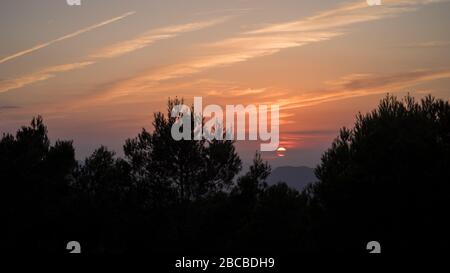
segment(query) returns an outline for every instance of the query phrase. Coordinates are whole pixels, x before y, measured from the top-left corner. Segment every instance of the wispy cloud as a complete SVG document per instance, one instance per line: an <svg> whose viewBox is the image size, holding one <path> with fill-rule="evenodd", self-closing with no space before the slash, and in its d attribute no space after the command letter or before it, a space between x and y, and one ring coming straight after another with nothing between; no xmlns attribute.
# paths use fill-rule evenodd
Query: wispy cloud
<svg viewBox="0 0 450 273"><path fill-rule="evenodd" d="M327 87L320 90L306 92L300 95L293 95L292 90L281 90L277 88L269 87L247 87L234 83L229 83L203 79L191 82L179 83L178 84L162 83L155 85L155 90L162 94L165 90L190 92L188 90L196 90L196 94L205 94L213 101L223 101L240 104L244 101L251 100L253 105L258 100L258 104L273 105L279 105L285 116L280 117L280 124L290 124L293 117L290 113L291 110L318 105L330 102L343 100L352 98L368 96L412 90L417 85L437 80L450 78L450 70L446 69L440 70L417 70L387 74L352 74L326 83ZM94 100L71 106L76 108L104 102L112 103L103 96L99 96ZM133 103L142 102L143 97L138 93L116 102L120 103Z"/></svg>
<svg viewBox="0 0 450 273"><path fill-rule="evenodd" d="M268 26L244 33L235 38L231 38L216 42L205 46L205 48L214 52L208 56L173 65L155 72L151 73L147 76L136 78L137 82L148 81L158 81L181 77L200 72L206 69L228 65L249 60L258 57L274 54L284 49L301 46L316 42L325 41L344 34L342 27L348 26L353 24L377 20L391 16L395 16L405 12L416 10L419 6L438 2L443 2L448 0L385 0L382 6L372 7L367 5L366 1L360 1L340 6L334 9L323 12L317 15L296 21Z"/></svg>
<svg viewBox="0 0 450 273"><path fill-rule="evenodd" d="M419 84L435 80L450 78L450 70L418 70L413 71L382 75L366 74L355 74L346 76L336 81L328 83L329 88L326 90L311 92L298 96L291 97L288 99L281 99L275 100L269 103L280 105L280 109L285 110L307 107L329 102L347 99L351 98L367 96L379 94L384 94L390 92L405 91L406 88L410 88Z"/></svg>
<svg viewBox="0 0 450 273"><path fill-rule="evenodd" d="M301 35L294 35L290 34L267 37L239 38L234 38L223 40L223 41L211 44L205 46L205 50L210 50L215 52L205 56L172 65L119 82L114 85L104 96L105 100L112 99L128 95L135 92L146 91L156 86L162 81L178 78L199 73L207 69L228 66L239 62L243 62L253 58L259 57L276 53L285 48L295 47L314 42L322 41L340 34L338 33L328 33L318 32L316 33L304 33Z"/></svg>
<svg viewBox="0 0 450 273"><path fill-rule="evenodd" d="M438 48L449 47L450 45L450 41L430 41L428 42L420 42L404 44L399 46L399 47L406 48L416 48L420 49L429 48Z"/></svg>
<svg viewBox="0 0 450 273"><path fill-rule="evenodd" d="M111 19L92 25L63 36L47 42L36 45L30 48L16 53L0 59L0 64L19 57L26 55L54 44L74 37L101 27L123 19L129 16L134 14L136 12L128 12L120 16L115 17Z"/></svg>
<svg viewBox="0 0 450 273"><path fill-rule="evenodd" d="M239 89L227 90L227 92L224 92L224 90L216 90L216 89L208 91L207 95L212 96L228 96L239 97L244 96L255 95L263 93L268 89L264 88L260 88L256 89L250 88L245 88L243 89Z"/></svg>
<svg viewBox="0 0 450 273"><path fill-rule="evenodd" d="M262 34L286 32L294 32L313 31L327 29L336 29L359 23L367 22L395 16L408 12L415 11L421 6L434 3L445 2L449 0L383 0L383 4L379 6L370 6L364 1L358 1L357 2L349 3L340 6L334 9L322 12L314 16L284 23L270 25L259 29L247 32L250 34Z"/></svg>
<svg viewBox="0 0 450 273"><path fill-rule="evenodd" d="M149 81L161 81L185 76L201 72L207 69L218 67L226 66L245 61L258 57L274 54L283 49L301 46L311 43L326 40L341 34L339 33L315 32L310 33L294 34L279 34L270 36L252 37L245 37L231 38L204 46L207 50L214 51L211 55L173 65L154 72L147 76L145 76L140 80Z"/></svg>
<svg viewBox="0 0 450 273"><path fill-rule="evenodd" d="M206 94L210 100L240 104L244 101L251 101L252 104L258 101L258 104L270 105L274 104L279 105L282 111L280 117L282 124L290 123L289 119L294 117L290 110L319 105L325 103L353 98L405 91L413 91L415 86L437 80L450 78L450 69L434 70L422 70L424 69L386 74L351 74L326 83L326 88L318 90L306 92L300 95L292 95L294 90L283 90L273 87L249 87L242 86L236 83L229 83L203 79L199 81L181 83L173 85L169 84L158 85L157 90L165 90L165 86L171 90L196 90L196 94ZM136 97L134 102L138 101L138 97ZM419 93L425 94L423 90Z"/></svg>
<svg viewBox="0 0 450 273"><path fill-rule="evenodd" d="M6 80L0 81L0 93L6 92L15 89L23 87L28 85L34 83L46 80L55 76L56 74L69 71L83 68L89 65L93 64L93 62L87 61L86 62L82 62L67 64L48 67L33 73L26 75L13 79Z"/></svg>
<svg viewBox="0 0 450 273"><path fill-rule="evenodd" d="M290 131L286 131L282 132L280 139L280 146L288 149L303 148L310 148L316 146L320 146L326 143L326 145L334 139L340 130L337 127L336 129L308 130Z"/></svg>
<svg viewBox="0 0 450 273"><path fill-rule="evenodd" d="M176 25L167 27L151 30L140 35L139 36L129 40L117 43L99 50L99 51L95 53L90 56L92 58L111 58L118 57L131 52L141 49L150 45L157 41L161 40L175 37L183 33L194 31L202 29L213 26L219 23L223 22L229 18L227 17L212 20Z"/></svg>
<svg viewBox="0 0 450 273"><path fill-rule="evenodd" d="M5 110L12 110L21 108L19 106L11 105L0 105L0 112L1 112Z"/></svg>
<svg viewBox="0 0 450 273"><path fill-rule="evenodd" d="M13 79L5 80L0 81L0 93L24 87L31 84L49 79L53 77L58 73L64 72L76 69L80 69L96 63L101 59L118 57L145 47L150 45L158 40L172 38L186 32L193 31L212 26L224 21L229 17L222 17L222 18L206 21L196 22L177 25L165 27L149 31L133 39L118 43L114 45L104 48L93 54L92 54L84 61L49 67L33 73Z"/></svg>
<svg viewBox="0 0 450 273"><path fill-rule="evenodd" d="M357 23L367 22L400 15L400 14L413 11L424 5L448 0L384 0L382 6L371 7L367 5L366 1L360 1L349 3L313 16L285 23L281 23L263 27L242 33L235 37L202 46L203 56L197 57L142 74L126 80L118 82L104 94L104 100L113 99L137 92L148 91L163 81L184 77L202 72L209 69L227 66L255 58L274 54L284 49L302 46L312 43L328 40L344 34L344 28Z"/></svg>

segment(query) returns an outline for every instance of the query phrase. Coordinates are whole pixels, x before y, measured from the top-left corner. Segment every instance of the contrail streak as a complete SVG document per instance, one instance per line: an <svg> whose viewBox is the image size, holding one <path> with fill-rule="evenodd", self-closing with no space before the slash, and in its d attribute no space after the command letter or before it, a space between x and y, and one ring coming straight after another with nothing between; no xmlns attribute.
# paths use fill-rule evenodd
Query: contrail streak
<svg viewBox="0 0 450 273"><path fill-rule="evenodd" d="M125 18L135 13L135 11L131 11L133 12L128 12L122 15L102 22L82 29L50 41L40 44L28 49L21 51L9 56L5 57L2 59L0 59L0 64L33 52L64 40L69 39L95 29L106 25Z"/></svg>

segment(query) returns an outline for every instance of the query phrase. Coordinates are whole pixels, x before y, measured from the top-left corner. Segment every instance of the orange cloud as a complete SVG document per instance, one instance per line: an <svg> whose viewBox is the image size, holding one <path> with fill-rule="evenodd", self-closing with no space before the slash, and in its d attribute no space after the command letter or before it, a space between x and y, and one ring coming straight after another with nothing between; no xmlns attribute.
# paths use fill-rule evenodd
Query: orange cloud
<svg viewBox="0 0 450 273"><path fill-rule="evenodd" d="M328 102L358 97L394 92L426 82L441 79L450 78L450 70L418 70L414 71L383 75L361 74L355 74L347 76L335 81L328 83L329 89L317 92L312 92L299 96L290 97L289 99L280 99L270 102L272 104L279 104L281 110L286 110L312 106Z"/></svg>
<svg viewBox="0 0 450 273"><path fill-rule="evenodd" d="M160 28L141 35L134 39L118 43L114 45L105 48L90 56L87 61L49 67L37 72L14 79L7 80L0 82L0 93L23 87L34 83L52 78L57 73L63 72L75 69L79 69L95 63L99 60L96 59L111 58L118 57L123 55L145 47L159 40L174 37L184 32L193 31L212 26L227 19L227 17L217 19L208 21L196 22ZM73 37L82 33L133 14L134 13L128 13L120 17L115 18L65 36L51 42L47 43L49 45L57 41Z"/></svg>
<svg viewBox="0 0 450 273"><path fill-rule="evenodd" d="M138 92L146 91L157 86L160 82L199 73L207 69L226 66L245 61L254 58L276 53L282 49L299 46L328 39L340 34L338 33L327 33L319 32L317 33L304 33L300 35L280 35L268 37L262 37L227 39L221 42L206 45L207 49L215 51L215 53L162 68L158 70L118 82L103 95L103 100L109 100L125 96Z"/></svg>
<svg viewBox="0 0 450 273"><path fill-rule="evenodd" d="M6 92L11 90L20 88L37 82L46 80L55 76L56 74L69 71L83 68L89 65L93 64L93 62L88 61L82 62L60 65L49 67L33 73L26 75L13 79L0 81L0 93Z"/></svg>
<svg viewBox="0 0 450 273"><path fill-rule="evenodd" d="M338 7L301 20L277 24L242 33L236 37L201 46L203 56L184 61L153 71L143 73L135 77L115 83L102 97L104 101L123 97L133 93L144 92L155 88L160 82L188 76L199 73L209 69L226 66L264 56L274 54L284 49L301 46L312 43L327 40L343 34L341 27L348 26L359 23L377 20L416 10L419 6L434 3L448 1L446 0L384 0L382 6L370 7L364 0L342 5Z"/></svg>
<svg viewBox="0 0 450 273"><path fill-rule="evenodd" d="M92 58L111 58L118 57L131 52L141 49L150 45L157 41L172 38L184 33L199 30L216 25L217 24L223 22L229 18L227 16L222 18L206 21L196 22L172 26L151 30L138 36L138 37L126 41L120 42L115 44L104 48L95 53L90 56Z"/></svg>
<svg viewBox="0 0 450 273"><path fill-rule="evenodd" d="M276 24L261 28L253 31L249 31L248 34L263 34L274 33L293 32L314 31L327 29L328 30L348 26L353 24L372 21L395 16L408 12L416 10L419 6L429 4L449 1L447 0L383 0L382 5L374 7L367 4L366 1L358 1L356 2L348 3L331 10L325 11L314 16L289 22Z"/></svg>
<svg viewBox="0 0 450 273"><path fill-rule="evenodd" d="M450 45L450 41L430 41L428 42L421 42L405 44L399 46L399 47L408 48L417 48L421 49L426 48L438 48L449 47Z"/></svg>

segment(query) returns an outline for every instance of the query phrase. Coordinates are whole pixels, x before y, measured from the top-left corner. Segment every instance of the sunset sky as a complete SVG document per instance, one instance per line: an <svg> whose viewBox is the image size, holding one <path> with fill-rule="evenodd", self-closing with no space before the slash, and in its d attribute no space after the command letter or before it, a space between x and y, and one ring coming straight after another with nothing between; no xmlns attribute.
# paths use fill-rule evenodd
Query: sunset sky
<svg viewBox="0 0 450 273"><path fill-rule="evenodd" d="M342 126L351 126L357 113L372 110L388 92L403 98L408 92L418 99L428 94L450 100L450 0L383 0L381 6L369 6L365 0L340 1L294 0L177 0L154 1L82 0L82 6L68 6L65 0L1 0L0 5L0 133L13 132L39 114L44 117L52 139L73 139L77 150L77 158L82 159L103 143L121 155L125 139L136 136L144 126L150 130L153 112L165 110L168 97L183 97L190 104L195 96L202 96L205 104L280 104L281 128L281 146L287 149L280 158L275 152L263 154L272 165L315 166ZM238 147L243 160L248 161L259 147L259 143L239 142Z"/></svg>

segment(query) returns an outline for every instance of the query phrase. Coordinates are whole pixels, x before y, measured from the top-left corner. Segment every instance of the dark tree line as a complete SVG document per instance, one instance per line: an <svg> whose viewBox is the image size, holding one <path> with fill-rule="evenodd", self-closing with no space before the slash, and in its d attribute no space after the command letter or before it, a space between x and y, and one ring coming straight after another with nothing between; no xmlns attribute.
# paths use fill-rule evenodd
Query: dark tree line
<svg viewBox="0 0 450 273"><path fill-rule="evenodd" d="M168 102L169 115L155 113L152 132L144 130L135 138L127 140L124 146L125 158L119 158L105 147L100 147L82 162L76 162L74 148L71 141L56 141L52 146L47 135L47 129L41 117L34 118L29 126L20 128L15 135L4 134L0 141L0 181L2 186L3 222L6 229L2 247L12 251L64 252L67 241L76 240L82 244L84 253L180 252L184 251L225 252L235 253L249 251L265 253L338 251L347 252L364 252L366 242L378 240L387 252L405 250L415 252L448 249L450 245L448 217L450 170L450 107L448 102L428 97L416 103L411 96L402 101L388 95L373 112L358 116L353 129L343 128L338 137L324 154L316 172L320 182L312 184L302 192L289 188L284 182L268 187L265 181L270 173L270 166L257 154L248 172L240 176L241 161L235 150L233 142L224 140L176 141L171 138L171 126L177 119L170 117L170 110L177 100Z"/></svg>

